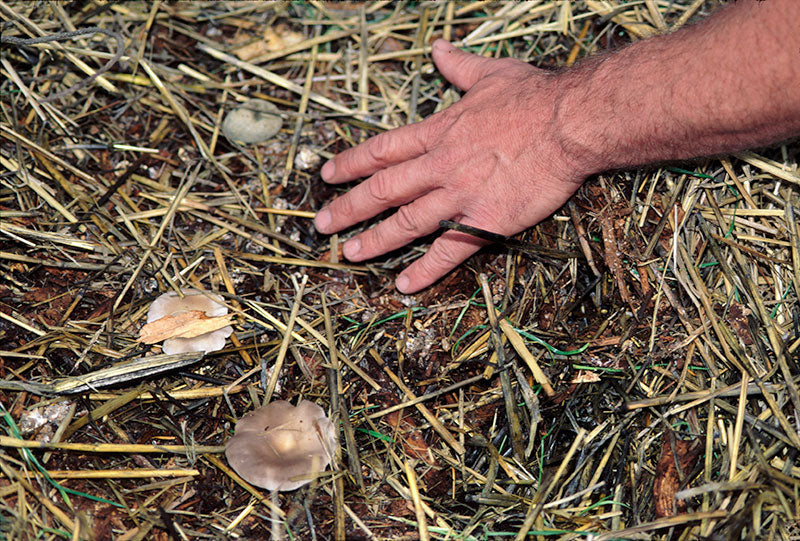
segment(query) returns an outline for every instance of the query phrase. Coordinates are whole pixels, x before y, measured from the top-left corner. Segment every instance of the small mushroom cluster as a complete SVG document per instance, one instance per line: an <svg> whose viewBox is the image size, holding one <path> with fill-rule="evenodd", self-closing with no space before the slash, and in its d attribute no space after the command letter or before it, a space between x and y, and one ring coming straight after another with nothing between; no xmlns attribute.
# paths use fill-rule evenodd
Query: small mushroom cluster
<svg viewBox="0 0 800 541"><path fill-rule="evenodd" d="M328 466L338 443L337 434L332 422L327 418L322 408L310 401L303 400L295 407L286 401L278 400L248 413L237 422L234 435L227 443L225 453L230 466L243 478L251 484L273 491L292 491L308 483Z"/></svg>

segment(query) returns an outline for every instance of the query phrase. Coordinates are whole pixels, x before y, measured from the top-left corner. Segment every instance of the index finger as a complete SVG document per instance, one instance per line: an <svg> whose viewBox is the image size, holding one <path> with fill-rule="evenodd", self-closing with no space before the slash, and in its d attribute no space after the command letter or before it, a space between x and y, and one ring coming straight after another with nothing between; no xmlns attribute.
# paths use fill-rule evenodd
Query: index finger
<svg viewBox="0 0 800 541"><path fill-rule="evenodd" d="M432 128L429 120L394 129L375 136L360 144L337 155L325 164L320 173L325 182L338 183L369 176L380 170L391 166L420 156L428 151L428 142Z"/></svg>

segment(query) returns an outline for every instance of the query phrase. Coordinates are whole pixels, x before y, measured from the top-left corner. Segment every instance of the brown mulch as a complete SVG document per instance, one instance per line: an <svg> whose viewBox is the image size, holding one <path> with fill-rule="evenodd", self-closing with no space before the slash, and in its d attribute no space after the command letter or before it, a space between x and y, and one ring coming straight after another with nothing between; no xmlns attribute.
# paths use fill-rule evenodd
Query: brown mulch
<svg viewBox="0 0 800 541"><path fill-rule="evenodd" d="M322 184L318 171L325 159L381 131L423 118L459 97L430 63L430 43L442 36L473 52L496 57L511 55L549 69L707 16L716 1L444 3L90 2L0 2L3 35L27 39L96 26L106 32L30 45L3 43L0 61L0 539L31 539L479 539L502 538L685 539L792 538L799 535L800 435L798 276L800 271L798 147L795 143L712 159L612 173L591 178L561 211L517 237L522 242L581 256L559 260L494 244L416 296L398 294L393 277L428 246L429 238L363 265L341 259L340 243L374 221L332 237L316 234L310 218L343 188ZM228 468L223 452L238 417L272 399L311 400L327 410L341 432L333 468L301 489L274 495L248 484ZM155 297L183 286L221 293L234 317L234 333L220 352L172 357L136 340ZM284 129L270 141L246 146L228 141L220 130L225 114L251 97L271 101L280 109ZM70 89L111 61L108 71L69 94Z"/></svg>

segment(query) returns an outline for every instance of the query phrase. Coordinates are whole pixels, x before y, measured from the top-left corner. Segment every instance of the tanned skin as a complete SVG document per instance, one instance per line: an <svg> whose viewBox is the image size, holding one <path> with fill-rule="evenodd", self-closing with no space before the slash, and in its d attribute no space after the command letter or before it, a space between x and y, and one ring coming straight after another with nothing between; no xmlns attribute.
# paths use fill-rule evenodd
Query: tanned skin
<svg viewBox="0 0 800 541"><path fill-rule="evenodd" d="M741 0L719 10L705 21L671 34L648 39L557 73L544 71L514 59L490 59L462 52L441 39L433 44L433 60L444 77L466 93L458 103L418 123L386 132L332 158L320 171L324 181L335 184L367 178L319 212L314 223L321 233L334 233L395 207L394 215L345 243L344 254L351 261L366 260L398 248L419 237L436 231L440 220L452 220L505 235L512 235L541 221L562 206L588 176L609 170L657 162L728 153L785 140L800 133L800 0ZM455 231L445 231L425 254L402 272L395 282L399 291L410 294L428 286L481 248L482 241Z"/></svg>

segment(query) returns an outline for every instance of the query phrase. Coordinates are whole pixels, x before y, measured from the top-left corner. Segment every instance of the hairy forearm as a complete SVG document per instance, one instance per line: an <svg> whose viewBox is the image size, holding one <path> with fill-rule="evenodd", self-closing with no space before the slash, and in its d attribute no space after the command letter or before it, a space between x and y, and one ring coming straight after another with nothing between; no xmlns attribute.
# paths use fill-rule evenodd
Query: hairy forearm
<svg viewBox="0 0 800 541"><path fill-rule="evenodd" d="M560 97L557 101L554 122L567 155L586 173L663 161L726 153L782 140L800 133L800 15L800 3L795 0L740 0L735 4L724 8L704 22L675 33L637 43L611 54L591 59L573 69L559 74Z"/></svg>

